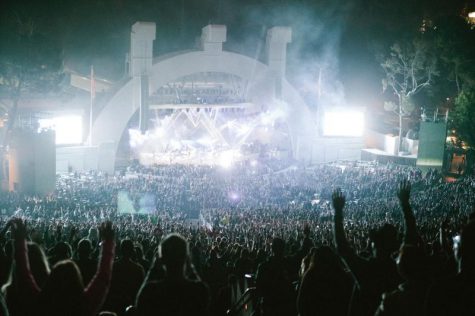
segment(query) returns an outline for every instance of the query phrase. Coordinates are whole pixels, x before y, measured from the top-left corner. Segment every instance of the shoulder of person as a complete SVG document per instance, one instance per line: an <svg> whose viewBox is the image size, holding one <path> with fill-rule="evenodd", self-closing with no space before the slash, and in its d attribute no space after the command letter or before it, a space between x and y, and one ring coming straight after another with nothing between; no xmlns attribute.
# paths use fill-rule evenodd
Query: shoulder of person
<svg viewBox="0 0 475 316"><path fill-rule="evenodd" d="M382 294L382 298L381 303L378 309L382 312L393 312L397 310L401 306L403 299L404 294L398 289L391 292L387 292Z"/></svg>

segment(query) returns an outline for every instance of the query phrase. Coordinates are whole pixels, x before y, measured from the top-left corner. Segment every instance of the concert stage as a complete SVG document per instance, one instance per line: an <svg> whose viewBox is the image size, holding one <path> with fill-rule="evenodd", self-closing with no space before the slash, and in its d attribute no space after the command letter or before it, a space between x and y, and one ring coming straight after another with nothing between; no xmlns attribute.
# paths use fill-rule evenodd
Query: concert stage
<svg viewBox="0 0 475 316"><path fill-rule="evenodd" d="M362 149L361 154L361 159L364 161L376 161L379 163L386 163L391 162L396 164L416 166L417 156L414 154L410 155L398 156L390 154L382 150L374 149Z"/></svg>

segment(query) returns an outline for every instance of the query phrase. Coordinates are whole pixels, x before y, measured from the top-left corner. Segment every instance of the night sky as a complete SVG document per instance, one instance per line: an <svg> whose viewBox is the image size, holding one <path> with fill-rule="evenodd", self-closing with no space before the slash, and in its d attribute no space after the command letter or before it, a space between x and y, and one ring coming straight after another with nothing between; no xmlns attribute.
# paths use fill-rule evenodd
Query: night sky
<svg viewBox="0 0 475 316"><path fill-rule="evenodd" d="M424 20L436 21L452 18L458 18L473 8L468 1L460 0L449 1L443 0L404 1L384 0L323 0L319 1L303 0L232 0L83 0L79 1L61 0L33 1L3 0L1 6L0 25L1 55L13 40L12 35L30 22L40 41L58 52L58 56L67 67L85 73L93 63L99 76L117 80L123 76L125 56L129 48L130 28L135 21L154 21L157 25L157 38L154 49L155 56L171 52L195 48L202 27L210 23L228 25L228 40L223 48L262 59L266 30L273 26L290 26L293 30L293 41L288 48L288 79L305 95L315 93L306 86L315 79L316 74L321 67L328 92L337 94L358 105L381 104L381 79L382 71L375 56L387 52L392 43L409 38L418 32Z"/></svg>

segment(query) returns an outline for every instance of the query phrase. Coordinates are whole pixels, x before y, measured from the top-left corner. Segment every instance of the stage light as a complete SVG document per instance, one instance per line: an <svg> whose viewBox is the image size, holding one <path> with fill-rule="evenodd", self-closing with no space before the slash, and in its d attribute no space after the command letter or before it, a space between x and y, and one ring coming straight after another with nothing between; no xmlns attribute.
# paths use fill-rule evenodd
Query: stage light
<svg viewBox="0 0 475 316"><path fill-rule="evenodd" d="M158 137L164 137L165 135L165 130L161 127L159 127L155 129L154 132L155 136Z"/></svg>
<svg viewBox="0 0 475 316"><path fill-rule="evenodd" d="M132 148L134 148L141 145L145 142L145 135L142 134L140 130L136 129L129 129L129 143Z"/></svg>
<svg viewBox="0 0 475 316"><path fill-rule="evenodd" d="M323 132L324 136L338 136L355 137L359 137L363 135L364 129L364 114L362 111L350 110L345 111L345 110L333 111L328 111L324 113L323 122Z"/></svg>
<svg viewBox="0 0 475 316"><path fill-rule="evenodd" d="M231 168L236 161L241 155L238 150L234 150L230 149L232 150L227 150L220 153L217 160L217 164L222 167L226 169L227 169Z"/></svg>
<svg viewBox="0 0 475 316"><path fill-rule="evenodd" d="M239 194L235 192L230 192L229 194L229 198L234 201L238 201L239 199Z"/></svg>
<svg viewBox="0 0 475 316"><path fill-rule="evenodd" d="M82 141L82 117L78 115L73 116L62 116L56 117L49 119L42 119L38 120L40 130L41 129L55 129L56 138L55 142L59 145L72 144L80 144Z"/></svg>
<svg viewBox="0 0 475 316"><path fill-rule="evenodd" d="M209 137L203 137L199 139L198 138L197 142L202 145L205 146L212 146L212 145L214 141Z"/></svg>
<svg viewBox="0 0 475 316"><path fill-rule="evenodd" d="M244 135L250 132L252 128L251 126L246 125L242 125L237 128L237 130L239 135Z"/></svg>
<svg viewBox="0 0 475 316"><path fill-rule="evenodd" d="M261 121L263 125L269 125L273 123L273 120L270 114L266 113L262 118Z"/></svg>
<svg viewBox="0 0 475 316"><path fill-rule="evenodd" d="M234 161L234 155L232 151L225 151L221 153L217 161L220 166L226 169L230 168L233 165Z"/></svg>

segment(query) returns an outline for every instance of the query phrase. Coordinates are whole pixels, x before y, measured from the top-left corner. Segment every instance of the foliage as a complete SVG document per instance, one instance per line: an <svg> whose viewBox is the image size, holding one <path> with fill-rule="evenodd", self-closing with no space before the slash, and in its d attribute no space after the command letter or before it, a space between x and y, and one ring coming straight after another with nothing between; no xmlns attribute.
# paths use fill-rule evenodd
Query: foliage
<svg viewBox="0 0 475 316"><path fill-rule="evenodd" d="M11 23L2 34L2 50L0 54L0 92L4 97L17 98L22 94L32 94L48 92L56 86L60 78L61 62L59 51L47 34L42 33L34 19L17 17L11 19Z"/></svg>
<svg viewBox="0 0 475 316"><path fill-rule="evenodd" d="M430 42L417 38L413 40L402 41L391 46L389 54L385 57L381 63L385 76L382 81L383 91L388 91L392 92L392 100L385 102L384 106L386 110L391 111L397 114L399 118L399 137L398 152L401 148L403 128L403 117L409 116L415 110L415 104L414 97L423 90L428 88L437 74L435 57L432 55L429 43Z"/></svg>
<svg viewBox="0 0 475 316"><path fill-rule="evenodd" d="M454 111L450 114L451 120L451 128L455 129L458 136L466 143L473 148L475 145L475 88L470 90L462 91L456 99L455 103L455 107Z"/></svg>
<svg viewBox="0 0 475 316"><path fill-rule="evenodd" d="M382 81L383 91L390 89L393 94L397 99L396 105L396 109L399 114L406 115L412 112L415 108L413 98L417 94L430 85L437 74L435 58L430 52L430 48L427 42L416 40L414 41L407 41L392 45L389 55L382 61L381 65L385 73L385 77Z"/></svg>

